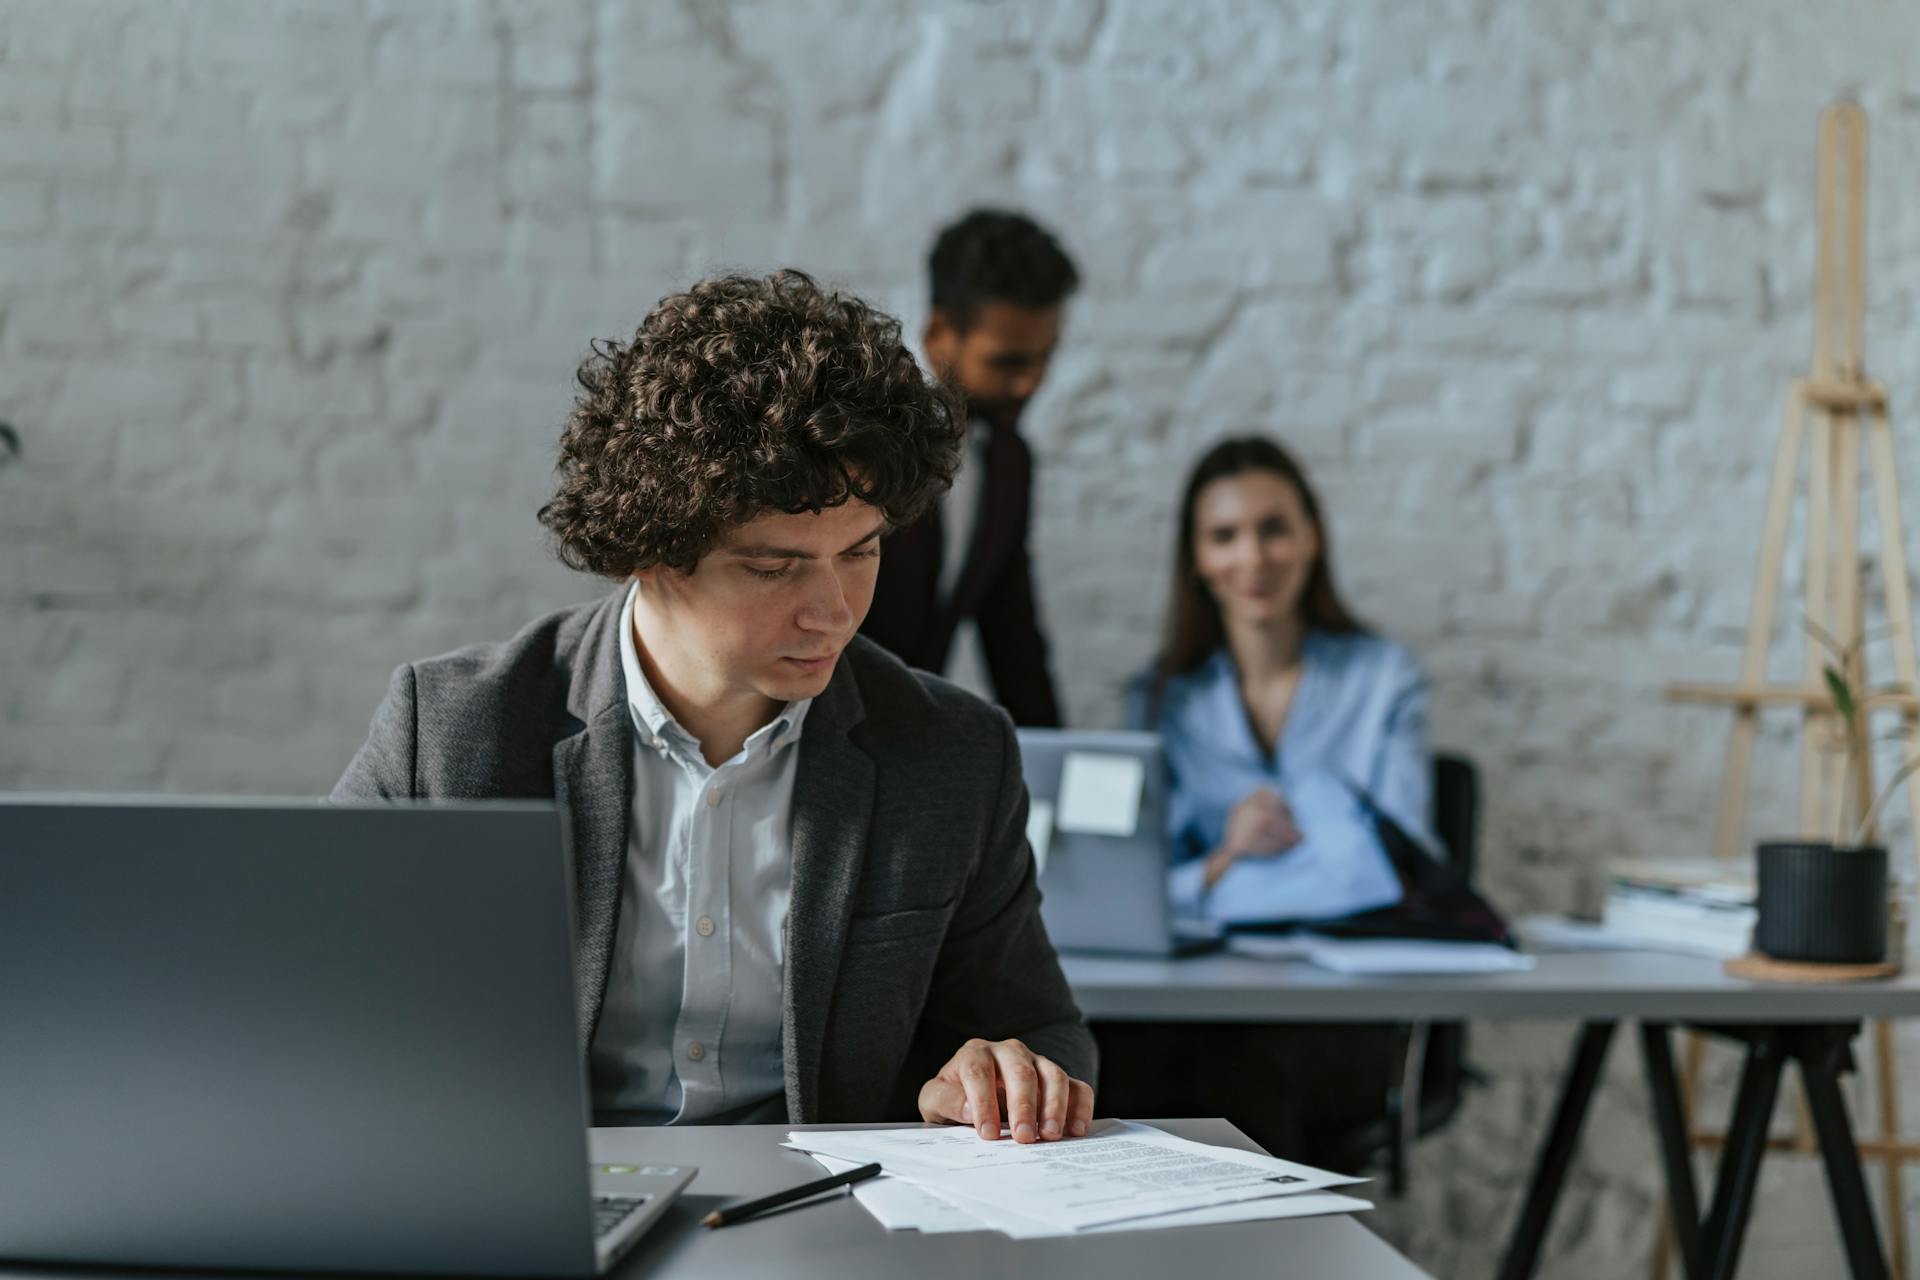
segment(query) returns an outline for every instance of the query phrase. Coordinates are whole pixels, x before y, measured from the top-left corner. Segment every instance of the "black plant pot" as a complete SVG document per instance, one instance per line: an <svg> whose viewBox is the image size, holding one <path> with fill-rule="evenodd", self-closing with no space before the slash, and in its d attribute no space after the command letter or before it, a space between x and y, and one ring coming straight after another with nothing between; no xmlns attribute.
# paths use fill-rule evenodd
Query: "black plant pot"
<svg viewBox="0 0 1920 1280"><path fill-rule="evenodd" d="M1758 917L1754 938L1755 949L1770 958L1804 963L1873 964L1885 959L1888 909L1887 852L1884 846L1840 847L1830 843L1802 841L1771 841L1758 845Z"/></svg>

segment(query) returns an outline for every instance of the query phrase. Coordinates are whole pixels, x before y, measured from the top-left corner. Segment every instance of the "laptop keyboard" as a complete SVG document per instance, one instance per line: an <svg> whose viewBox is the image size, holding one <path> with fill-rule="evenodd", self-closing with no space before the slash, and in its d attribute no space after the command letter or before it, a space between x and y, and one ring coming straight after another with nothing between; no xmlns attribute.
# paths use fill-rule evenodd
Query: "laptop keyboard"
<svg viewBox="0 0 1920 1280"><path fill-rule="evenodd" d="M594 1231L596 1239L606 1235L621 1224L624 1220L649 1202L652 1197L643 1195L636 1197L595 1197L593 1206L594 1212Z"/></svg>

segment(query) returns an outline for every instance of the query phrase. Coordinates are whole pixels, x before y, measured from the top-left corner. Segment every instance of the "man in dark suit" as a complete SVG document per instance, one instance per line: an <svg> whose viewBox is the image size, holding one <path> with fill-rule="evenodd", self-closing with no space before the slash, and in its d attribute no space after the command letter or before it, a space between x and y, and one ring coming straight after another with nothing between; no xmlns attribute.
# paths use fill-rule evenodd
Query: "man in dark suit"
<svg viewBox="0 0 1920 1280"><path fill-rule="evenodd" d="M1065 302L1079 281L1073 264L1052 236L1022 214L978 209L940 233L930 256L931 310L922 341L932 372L963 397L969 420L968 442L953 487L936 509L888 537L872 609L861 630L913 666L940 673L946 667L958 627L973 619L995 694L1018 725L1050 727L1062 722L1035 605L1028 541L1032 476L1032 452L1017 430L1022 412L1041 382L1058 341Z"/></svg>
<svg viewBox="0 0 1920 1280"><path fill-rule="evenodd" d="M1040 920L1018 751L1007 715L940 679L912 670L855 632L871 599L882 531L917 517L949 483L961 441L957 405L923 376L892 320L797 273L709 280L661 301L629 342L599 342L578 373L582 391L561 440L560 485L540 514L568 563L619 583L605 598L537 619L514 638L399 667L363 746L334 790L335 799L552 798L565 810L572 838L581 1032L602 1123L846 1122L907 1117L966 1125L1023 1143L1084 1135L1092 1117L1095 1052Z"/></svg>

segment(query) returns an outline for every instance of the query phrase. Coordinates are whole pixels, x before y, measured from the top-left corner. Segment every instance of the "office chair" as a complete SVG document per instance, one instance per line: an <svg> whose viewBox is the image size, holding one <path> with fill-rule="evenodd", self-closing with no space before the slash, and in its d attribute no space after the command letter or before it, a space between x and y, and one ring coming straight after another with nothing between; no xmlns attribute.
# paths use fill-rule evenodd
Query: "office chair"
<svg viewBox="0 0 1920 1280"><path fill-rule="evenodd" d="M1337 1142L1347 1161L1340 1167L1359 1168L1386 1156L1389 1195L1400 1196L1406 1184L1406 1154L1414 1140L1439 1129L1459 1111L1466 1086L1483 1079L1466 1061L1467 1027L1461 1022L1432 1023L1420 1022L1406 1026L1401 1083L1389 1088L1381 1116L1356 1127ZM1477 767L1462 755L1436 753L1434 782L1435 832L1453 865L1473 881L1479 808Z"/></svg>

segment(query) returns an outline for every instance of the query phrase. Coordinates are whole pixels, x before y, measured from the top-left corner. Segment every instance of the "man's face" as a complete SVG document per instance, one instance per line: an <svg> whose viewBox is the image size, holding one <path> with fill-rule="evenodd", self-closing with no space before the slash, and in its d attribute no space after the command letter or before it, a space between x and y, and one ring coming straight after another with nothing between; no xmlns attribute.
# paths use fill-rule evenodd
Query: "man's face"
<svg viewBox="0 0 1920 1280"><path fill-rule="evenodd" d="M944 312L936 309L928 322L923 345L936 375L964 394L970 411L984 416L998 428L1012 428L1041 382L1060 335L1063 309L1059 306L1035 309L1004 301L991 301L981 307L966 328L957 327Z"/></svg>
<svg viewBox="0 0 1920 1280"><path fill-rule="evenodd" d="M816 696L826 688L838 659L864 619L873 599L884 519L879 510L857 499L815 514L766 514L730 530L689 575L659 566L637 574L650 623L658 625L645 636L650 652L670 645L673 665L690 695L710 703L755 694L781 703Z"/></svg>

